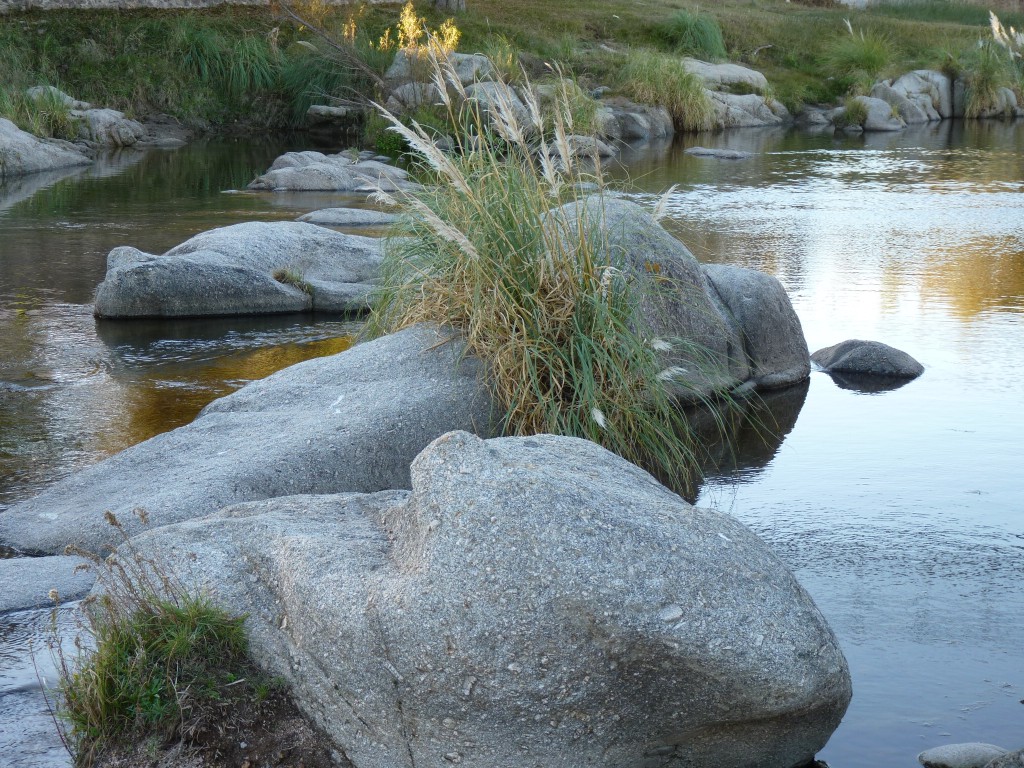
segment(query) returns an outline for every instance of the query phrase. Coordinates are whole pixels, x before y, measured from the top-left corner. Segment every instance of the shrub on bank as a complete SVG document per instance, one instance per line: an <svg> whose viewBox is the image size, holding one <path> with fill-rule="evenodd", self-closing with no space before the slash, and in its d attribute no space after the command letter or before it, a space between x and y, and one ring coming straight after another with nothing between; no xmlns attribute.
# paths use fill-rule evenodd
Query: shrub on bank
<svg viewBox="0 0 1024 768"><path fill-rule="evenodd" d="M682 131L698 131L710 128L713 115L713 108L699 78L685 69L678 57L642 50L635 50L630 52L615 73L616 85L620 92L640 103L666 106L672 116L676 129Z"/></svg>

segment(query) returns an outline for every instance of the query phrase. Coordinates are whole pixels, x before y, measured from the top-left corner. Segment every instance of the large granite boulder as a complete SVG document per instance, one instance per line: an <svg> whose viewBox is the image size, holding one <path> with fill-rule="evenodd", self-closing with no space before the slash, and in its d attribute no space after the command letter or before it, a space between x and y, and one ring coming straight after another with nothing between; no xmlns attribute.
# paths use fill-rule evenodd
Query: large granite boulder
<svg viewBox="0 0 1024 768"><path fill-rule="evenodd" d="M1024 768L1024 748L1012 752L1008 752L1001 756L997 757L990 762L986 764L984 768Z"/></svg>
<svg viewBox="0 0 1024 768"><path fill-rule="evenodd" d="M641 296L638 307L651 334L672 346L661 355L678 397L696 399L744 385L767 388L796 383L809 375L808 349L799 322L782 287L774 277L738 267L703 269L688 249L639 205L622 199L593 196L579 203L567 203L554 218L566 243L577 242L580 222L591 231L590 240L605 243L607 263L619 269Z"/></svg>
<svg viewBox="0 0 1024 768"><path fill-rule="evenodd" d="M808 350L800 322L784 289L777 279L763 272L730 265L704 265L703 271L710 281L712 289L725 307L724 315L742 341L744 354L749 367L749 382L758 389L770 389L789 385L807 378L811 372Z"/></svg>
<svg viewBox="0 0 1024 768"><path fill-rule="evenodd" d="M638 468L586 440L549 436L487 440L459 431L434 440L411 465L412 492L289 497L254 502L137 537L134 543L191 588L207 590L220 604L245 615L254 657L289 684L299 706L321 726L356 768L579 766L695 766L792 768L807 765L839 723L852 693L846 662L824 618L779 558L748 529L728 515L692 507Z"/></svg>
<svg viewBox="0 0 1024 768"><path fill-rule="evenodd" d="M446 333L424 325L354 347L340 355L315 359L292 366L211 403L192 423L142 442L47 488L43 493L0 514L0 543L28 552L60 553L70 543L101 553L121 542L120 535L103 520L106 509L115 513L130 532L139 525L131 510L146 509L152 527L203 516L228 505L256 499L303 493L369 492L409 486L409 463L431 440L454 428L490 434L491 402L482 382L481 368Z"/></svg>
<svg viewBox="0 0 1024 768"><path fill-rule="evenodd" d="M115 248L108 256L106 277L97 289L94 308L97 317L118 318L147 317L179 317L264 314L306 311L357 312L366 310L382 258L380 240L344 234L311 224L296 222L249 222L203 232L157 257L129 247Z"/></svg>
<svg viewBox="0 0 1024 768"><path fill-rule="evenodd" d="M68 142L50 139L41 139L20 129L12 122L4 118L0 118L0 179L90 164L92 160L77 147Z"/></svg>
<svg viewBox="0 0 1024 768"><path fill-rule="evenodd" d="M893 113L892 105L881 99L863 96L858 96L853 98L865 107L866 116L861 125L864 131L897 131L905 128L906 124L902 117Z"/></svg>
<svg viewBox="0 0 1024 768"><path fill-rule="evenodd" d="M909 354L880 342L851 339L829 347L818 350L811 355L811 360L827 372L834 372L911 379L921 375L925 368Z"/></svg>

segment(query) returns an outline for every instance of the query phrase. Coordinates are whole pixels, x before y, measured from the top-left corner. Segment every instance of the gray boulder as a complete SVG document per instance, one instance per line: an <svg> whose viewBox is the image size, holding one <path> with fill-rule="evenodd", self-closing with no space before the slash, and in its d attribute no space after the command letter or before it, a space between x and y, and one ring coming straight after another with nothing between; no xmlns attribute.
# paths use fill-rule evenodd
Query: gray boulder
<svg viewBox="0 0 1024 768"><path fill-rule="evenodd" d="M699 78L708 90L717 90L733 88L740 86L763 94L769 87L767 79L761 72L733 63L710 63L691 58L683 58L682 63L685 69Z"/></svg>
<svg viewBox="0 0 1024 768"><path fill-rule="evenodd" d="M916 70L892 80L883 81L875 85L870 93L872 97L883 99L895 107L908 124L934 121L954 117L952 83L949 77L939 72L930 70Z"/></svg>
<svg viewBox="0 0 1024 768"><path fill-rule="evenodd" d="M851 373L903 378L915 378L923 373L924 369L921 364L905 352L879 342L852 339L814 352L810 359L827 372Z"/></svg>
<svg viewBox="0 0 1024 768"><path fill-rule="evenodd" d="M29 557L0 559L0 614L11 611L53 606L54 602L49 597L50 590L56 590L61 603L85 597L96 581L96 575L89 560L83 557L54 555L47 557Z"/></svg>
<svg viewBox="0 0 1024 768"><path fill-rule="evenodd" d="M307 223L289 222L249 222L204 232L157 257L131 248L116 248L108 255L107 272L95 295L94 313L99 317L113 318L214 316L264 314L306 311L355 312L366 311L382 258L379 240L343 234Z"/></svg>
<svg viewBox="0 0 1024 768"><path fill-rule="evenodd" d="M398 221L400 217L395 214L369 209L341 208L325 208L302 215L297 220L322 226L341 227L377 227L388 226Z"/></svg>
<svg viewBox="0 0 1024 768"><path fill-rule="evenodd" d="M781 103L757 94L749 94L741 95L715 91L705 91L714 110L713 127L721 129L739 127L753 127L779 125L791 119L787 110Z"/></svg>
<svg viewBox="0 0 1024 768"><path fill-rule="evenodd" d="M88 164L92 162L81 150L68 142L57 140L39 138L20 129L12 122L0 117L0 179Z"/></svg>
<svg viewBox="0 0 1024 768"><path fill-rule="evenodd" d="M691 507L644 472L588 441L550 436L486 440L456 431L434 441L412 463L412 493L291 497L255 502L138 537L135 544L191 587L208 589L222 605L246 615L254 657L288 682L298 703L358 768L406 768L455 764L468 768L521 768L525 766L803 766L810 761L839 723L850 697L850 680L843 654L822 615L778 557L750 531L728 515Z"/></svg>
<svg viewBox="0 0 1024 768"><path fill-rule="evenodd" d="M744 385L765 388L787 385L806 378L809 372L807 348L800 325L782 286L770 275L736 267L702 268L686 247L657 223L649 213L628 200L594 197L587 198L578 211L571 202L556 217L566 243L572 244L581 221L595 232L590 239L607 243L607 262L622 269L624 279L632 281L643 297L638 308L653 335L672 346L663 353L664 368L669 371L678 396L688 400Z"/></svg>
<svg viewBox="0 0 1024 768"><path fill-rule="evenodd" d="M615 97L602 100L595 117L598 134L610 140L629 142L636 141L645 141L674 136L674 126L672 117L664 107L640 105L622 97Z"/></svg>
<svg viewBox="0 0 1024 768"><path fill-rule="evenodd" d="M426 54L411 49L402 49L396 52L393 62L385 74L385 79L390 82L405 82L416 80L425 82L429 80L432 66ZM452 52L447 58L452 70L463 85L496 79L497 73L489 59L481 54L462 54Z"/></svg>
<svg viewBox="0 0 1024 768"><path fill-rule="evenodd" d="M436 86L431 83L407 82L395 87L391 92L384 107L393 114L400 115L408 112L412 112L422 106L431 106L440 102L440 94Z"/></svg>
<svg viewBox="0 0 1024 768"><path fill-rule="evenodd" d="M366 117L366 112L363 108L322 105L311 105L306 112L306 124L309 129L315 131L325 131L342 133L355 130L363 123Z"/></svg>
<svg viewBox="0 0 1024 768"><path fill-rule="evenodd" d="M725 306L724 314L742 340L744 354L750 369L748 381L761 390L787 386L806 379L810 373L810 358L800 322L784 289L777 279L763 272L734 266L709 264L702 266L717 296Z"/></svg>
<svg viewBox="0 0 1024 768"><path fill-rule="evenodd" d="M867 115L861 126L864 131L897 131L905 128L907 123L897 114L893 114L892 106L887 102L881 99L862 96L858 96L854 98L866 107Z"/></svg>
<svg viewBox="0 0 1024 768"><path fill-rule="evenodd" d="M989 744L975 742L971 743L951 744L938 747L921 752L918 756L918 761L926 768L984 768L993 760L1001 757L1007 753L1005 749Z"/></svg>
<svg viewBox="0 0 1024 768"><path fill-rule="evenodd" d="M28 88L25 92L27 96L37 102L42 101L51 101L62 105L70 110L88 110L93 108L92 104L74 98L54 86L47 85L45 86L36 86Z"/></svg>
<svg viewBox="0 0 1024 768"><path fill-rule="evenodd" d="M1013 752L1009 752L999 757L997 757L987 764L984 768L1024 768L1024 748Z"/></svg>
<svg viewBox="0 0 1024 768"><path fill-rule="evenodd" d="M520 125L525 127L531 125L531 116L523 101L513 88L503 83L497 82L476 82L466 87L465 91L468 102L474 102L477 108L484 114L488 114L495 110L505 106L509 108Z"/></svg>
<svg viewBox="0 0 1024 768"><path fill-rule="evenodd" d="M146 136L146 130L141 123L128 118L121 112L111 109L90 109L86 110L70 110L70 116L78 122L78 138L103 146L116 148L133 146Z"/></svg>
<svg viewBox="0 0 1024 768"><path fill-rule="evenodd" d="M153 527L207 515L230 504L293 494L320 494L410 487L409 463L431 440L452 429L474 430L486 435L491 429L491 402L482 384L481 368L446 334L425 325L353 347L340 355L314 359L283 370L210 404L192 423L129 448L52 485L35 498L12 506L0 516L0 542L27 552L61 552L69 543L100 553L119 545L121 536L104 521L104 510L113 511L130 533L141 528L131 510L145 508Z"/></svg>
<svg viewBox="0 0 1024 768"><path fill-rule="evenodd" d="M351 157L341 154L328 156L315 152L288 153L276 159L268 172L258 177L248 185L248 189L272 191L356 191L371 186L379 185L387 191L406 186L408 182L408 171L371 159L353 161Z"/></svg>

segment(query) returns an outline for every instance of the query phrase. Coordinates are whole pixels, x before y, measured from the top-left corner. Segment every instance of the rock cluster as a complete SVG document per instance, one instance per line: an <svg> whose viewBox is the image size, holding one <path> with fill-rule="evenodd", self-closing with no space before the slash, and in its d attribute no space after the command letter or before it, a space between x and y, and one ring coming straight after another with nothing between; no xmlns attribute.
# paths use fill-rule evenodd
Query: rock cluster
<svg viewBox="0 0 1024 768"><path fill-rule="evenodd" d="M685 57L682 62L686 70L701 80L714 110L714 127L720 129L738 127L751 127L781 125L791 120L791 116L783 104L767 95L769 90L768 81L762 73L735 63L711 63Z"/></svg>

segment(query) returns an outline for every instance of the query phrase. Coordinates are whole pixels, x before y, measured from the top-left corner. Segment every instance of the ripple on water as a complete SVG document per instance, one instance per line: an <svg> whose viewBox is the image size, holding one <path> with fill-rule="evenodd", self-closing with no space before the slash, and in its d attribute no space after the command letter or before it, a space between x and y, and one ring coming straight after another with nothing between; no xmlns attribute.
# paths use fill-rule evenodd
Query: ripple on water
<svg viewBox="0 0 1024 768"><path fill-rule="evenodd" d="M54 616L51 610L13 612L0 615L0 758L0 763L6 768L64 768L71 765L70 757L64 747L43 693L41 678L46 686L54 686L57 680L56 667L49 645L54 635ZM58 609L56 617L56 629L68 651L74 653L72 639L79 630L77 604L71 604Z"/></svg>

